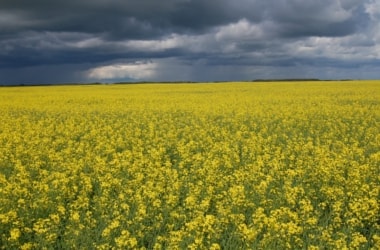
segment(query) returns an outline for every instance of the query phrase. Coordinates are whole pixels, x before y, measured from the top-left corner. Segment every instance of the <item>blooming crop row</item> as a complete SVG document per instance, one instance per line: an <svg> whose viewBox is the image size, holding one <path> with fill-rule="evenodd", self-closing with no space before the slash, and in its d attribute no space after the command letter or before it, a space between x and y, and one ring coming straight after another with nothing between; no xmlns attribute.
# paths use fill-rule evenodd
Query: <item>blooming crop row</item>
<svg viewBox="0 0 380 250"><path fill-rule="evenodd" d="M23 87L0 88L0 249L270 249L380 249L380 126L380 83L375 81L358 82L245 83L195 84L165 84Z"/></svg>

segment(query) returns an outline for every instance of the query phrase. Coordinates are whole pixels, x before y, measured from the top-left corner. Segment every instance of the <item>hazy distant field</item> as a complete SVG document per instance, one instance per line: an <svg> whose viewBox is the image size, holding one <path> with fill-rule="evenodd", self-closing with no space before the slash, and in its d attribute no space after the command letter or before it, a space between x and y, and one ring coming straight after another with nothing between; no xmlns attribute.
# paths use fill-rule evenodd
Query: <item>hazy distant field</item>
<svg viewBox="0 0 380 250"><path fill-rule="evenodd" d="M380 249L380 243L380 125L380 81L342 82L222 83L206 84L164 84L22 87L0 87L0 249L111 249L145 248L150 249L238 249Z"/></svg>

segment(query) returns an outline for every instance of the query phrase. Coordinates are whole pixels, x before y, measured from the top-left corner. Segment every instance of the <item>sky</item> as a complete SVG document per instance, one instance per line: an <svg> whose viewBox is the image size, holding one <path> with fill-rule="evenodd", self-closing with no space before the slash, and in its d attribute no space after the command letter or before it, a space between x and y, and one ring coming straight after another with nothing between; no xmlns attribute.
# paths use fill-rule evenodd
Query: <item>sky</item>
<svg viewBox="0 0 380 250"><path fill-rule="evenodd" d="M306 78L333 79L380 79L380 0L159 0L0 0L0 84L35 84L140 81L235 81L261 79Z"/></svg>

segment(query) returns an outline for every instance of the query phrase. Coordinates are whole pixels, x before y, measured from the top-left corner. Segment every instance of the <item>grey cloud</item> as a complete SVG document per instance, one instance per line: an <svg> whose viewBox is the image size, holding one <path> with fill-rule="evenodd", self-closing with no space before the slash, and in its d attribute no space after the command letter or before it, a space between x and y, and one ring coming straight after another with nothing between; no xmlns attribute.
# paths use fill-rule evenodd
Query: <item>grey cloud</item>
<svg viewBox="0 0 380 250"><path fill-rule="evenodd" d="M358 29L366 25L368 20L363 8L363 2L359 0L355 1L329 1L331 0L313 1L310 0L304 1L291 0L283 1L267 0L268 17L277 23L277 32L282 36L344 36L353 33ZM270 6L277 6L274 8L270 8Z"/></svg>
<svg viewBox="0 0 380 250"><path fill-rule="evenodd" d="M289 75L298 73L295 68L309 67L307 73L314 67L322 79L324 75L322 68L340 68L324 72L346 72L344 68L356 67L366 72L371 76L376 74L367 72L375 69L375 65L379 65L379 4L373 0L341 0L337 1L323 0L319 1L305 0L239 0L235 1L223 0L164 0L160 1L146 0L71 0L59 1L37 0L33 1L19 0L1 0L0 8L0 82L19 82L21 76L15 77L13 81L11 72L17 72L25 79L47 81L49 74L43 77L32 72L43 71L44 66L52 70L51 79L58 80L56 76L62 76L62 81L77 79L81 81L86 79L85 72L93 68L111 65L115 63L131 63L143 60L154 60L158 69L149 79L179 79L216 80L238 78L239 74L244 78L250 79L272 73L282 77L288 69ZM176 67L175 75L170 69Z"/></svg>
<svg viewBox="0 0 380 250"><path fill-rule="evenodd" d="M78 1L70 0L57 2L37 0L30 4L22 4L26 1L5 1L1 4L4 10L11 14L13 18L17 16L23 25L14 26L10 31L22 30L27 29L57 31L71 31L97 33L101 34L104 33L112 38L120 36L126 38L132 38L151 37L164 34L167 32L182 32L200 30L210 26L222 24L229 21L225 19L229 14L222 8L223 4L216 1L204 1L166 0L160 1L138 0L131 0L123 1L119 0L111 1Z"/></svg>
<svg viewBox="0 0 380 250"><path fill-rule="evenodd" d="M270 20L277 24L279 35L345 35L354 31L362 10L360 1L339 1L298 1L294 0L282 1L273 0L263 1L254 1L242 0L238 1L218 0L205 1L201 0L177 1L172 0L154 1L147 0L81 1L68 0L56 2L39 0L31 2L6 0L2 2L3 10L12 15L12 19L19 18L19 25L9 25L8 29L13 32L19 30L29 30L70 31L94 33L104 35L110 39L121 39L150 38L162 36L169 33L193 33L206 32L212 28L234 22L245 17L252 22L261 22L265 20Z"/></svg>

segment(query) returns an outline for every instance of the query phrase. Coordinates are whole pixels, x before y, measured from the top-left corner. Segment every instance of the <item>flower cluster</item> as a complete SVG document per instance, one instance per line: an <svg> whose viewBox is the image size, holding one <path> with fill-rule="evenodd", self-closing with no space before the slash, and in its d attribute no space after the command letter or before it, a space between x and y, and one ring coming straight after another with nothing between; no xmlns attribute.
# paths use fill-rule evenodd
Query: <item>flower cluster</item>
<svg viewBox="0 0 380 250"><path fill-rule="evenodd" d="M249 249L378 249L380 245L380 83L375 81L351 82L242 83L204 84L163 84L24 87L0 88L0 249Z"/></svg>

